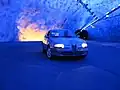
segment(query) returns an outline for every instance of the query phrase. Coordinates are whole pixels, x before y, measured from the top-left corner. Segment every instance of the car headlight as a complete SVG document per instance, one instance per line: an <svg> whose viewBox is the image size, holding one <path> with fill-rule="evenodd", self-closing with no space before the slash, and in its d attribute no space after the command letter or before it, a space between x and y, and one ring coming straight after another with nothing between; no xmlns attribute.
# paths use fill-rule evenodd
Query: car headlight
<svg viewBox="0 0 120 90"><path fill-rule="evenodd" d="M82 43L82 47L85 48L87 47L87 43Z"/></svg>
<svg viewBox="0 0 120 90"><path fill-rule="evenodd" d="M54 47L60 48L64 48L64 44L55 44Z"/></svg>

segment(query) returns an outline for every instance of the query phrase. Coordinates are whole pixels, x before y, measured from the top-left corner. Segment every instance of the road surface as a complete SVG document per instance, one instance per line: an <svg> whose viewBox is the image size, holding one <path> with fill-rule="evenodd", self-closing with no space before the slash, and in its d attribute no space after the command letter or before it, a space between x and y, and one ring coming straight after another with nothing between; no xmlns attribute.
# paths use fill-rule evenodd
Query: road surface
<svg viewBox="0 0 120 90"><path fill-rule="evenodd" d="M22 43L19 42L15 43L9 42L11 43L0 43L0 90L64 90L114 90L120 90L120 46L119 44L107 43L102 43L89 41L88 43L89 47L89 52L88 56L84 59L78 59L74 58L70 60L68 59L66 60L62 58L55 60L48 60L46 56L45 55L41 53L41 42L29 42Z"/></svg>

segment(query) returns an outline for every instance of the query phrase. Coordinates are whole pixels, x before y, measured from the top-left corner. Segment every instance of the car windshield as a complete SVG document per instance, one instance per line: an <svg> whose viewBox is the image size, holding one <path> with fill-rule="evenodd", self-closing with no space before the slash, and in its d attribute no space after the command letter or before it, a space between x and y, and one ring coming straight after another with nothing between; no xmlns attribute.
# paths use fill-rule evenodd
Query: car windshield
<svg viewBox="0 0 120 90"><path fill-rule="evenodd" d="M54 30L56 31L52 31L50 34L51 37L76 37L75 34L68 30Z"/></svg>

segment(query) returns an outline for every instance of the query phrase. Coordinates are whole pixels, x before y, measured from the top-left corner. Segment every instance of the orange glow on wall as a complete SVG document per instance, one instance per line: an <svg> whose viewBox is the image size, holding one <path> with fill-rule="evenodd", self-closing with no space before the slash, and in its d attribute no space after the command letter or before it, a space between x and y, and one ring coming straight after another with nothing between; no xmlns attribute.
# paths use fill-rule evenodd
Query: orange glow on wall
<svg viewBox="0 0 120 90"><path fill-rule="evenodd" d="M44 30L40 30L37 24L35 23L31 23L33 24L29 24L26 28L21 28L19 25L18 28L20 30L18 35L19 37L19 41L44 41L44 37L47 31L48 31L45 25L44 25L40 27L45 29ZM55 25L56 26L53 26L49 29L57 29L59 28Z"/></svg>
<svg viewBox="0 0 120 90"><path fill-rule="evenodd" d="M35 16L39 14L40 15L41 15L40 11L36 11L33 9L29 9L27 10L23 10L25 11L21 12L19 17L21 18L17 19L17 27L19 30L18 35L19 41L44 41L44 37L47 31L51 30L52 29L58 29L63 27L61 27L62 23L62 20L56 20L50 19L48 22L48 20L46 21L42 18L37 18L36 21L32 21L35 20L33 19L37 17ZM51 26L51 24L48 26L46 26L48 25L49 21L55 21ZM47 25L45 24L47 23L48 24Z"/></svg>
<svg viewBox="0 0 120 90"><path fill-rule="evenodd" d="M34 23L29 25L25 28L20 28L19 35L19 41L43 41L44 39L44 35L46 34L47 30L40 30L38 26L36 26L38 25Z"/></svg>

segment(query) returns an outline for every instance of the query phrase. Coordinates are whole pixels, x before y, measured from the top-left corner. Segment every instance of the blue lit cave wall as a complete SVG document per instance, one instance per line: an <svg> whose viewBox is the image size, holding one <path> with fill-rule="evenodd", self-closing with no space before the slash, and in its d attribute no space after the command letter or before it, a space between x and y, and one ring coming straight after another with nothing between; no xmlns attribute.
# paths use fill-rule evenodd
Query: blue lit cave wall
<svg viewBox="0 0 120 90"><path fill-rule="evenodd" d="M19 1L15 0L0 0L0 42L13 41L15 41L17 37L17 33L18 31L16 27L16 18L20 12L19 13L20 9L20 4L21 4L20 0Z"/></svg>
<svg viewBox="0 0 120 90"><path fill-rule="evenodd" d="M113 42L115 41L120 42L120 9L117 9L116 11L110 14L108 18L104 19L103 19L100 21L92 25L95 27L91 28L93 27L90 27L87 29L89 33L90 37L90 39L93 39L101 41L113 41ZM109 12L114 8L118 7L119 4L120 6L120 1L118 0L87 0L83 2L88 3L89 3L88 5L96 15L96 16L100 18L104 16L107 12Z"/></svg>
<svg viewBox="0 0 120 90"><path fill-rule="evenodd" d="M1 42L6 41L14 41L18 40L20 29L20 27L24 28L28 26L31 23L36 23L40 29L45 30L47 29L48 30L52 28L65 28L69 29L74 32L77 29L81 28L85 26L91 22L94 21L93 14L92 16L88 10L81 4L76 1L78 0L1 0L0 3L0 40ZM90 39L99 40L115 41L119 41L120 35L120 22L119 24L120 19L119 15L120 10L116 10L118 11L113 12L108 19L104 19L100 21L93 25L95 27L94 28L90 26L85 30L88 30L90 37ZM91 8L91 9L98 18L102 17L106 12L111 11L111 9L117 7L120 2L119 0L80 0L79 1L85 3L83 4L88 4L88 7ZM45 27L43 29L43 26L47 26Z"/></svg>

